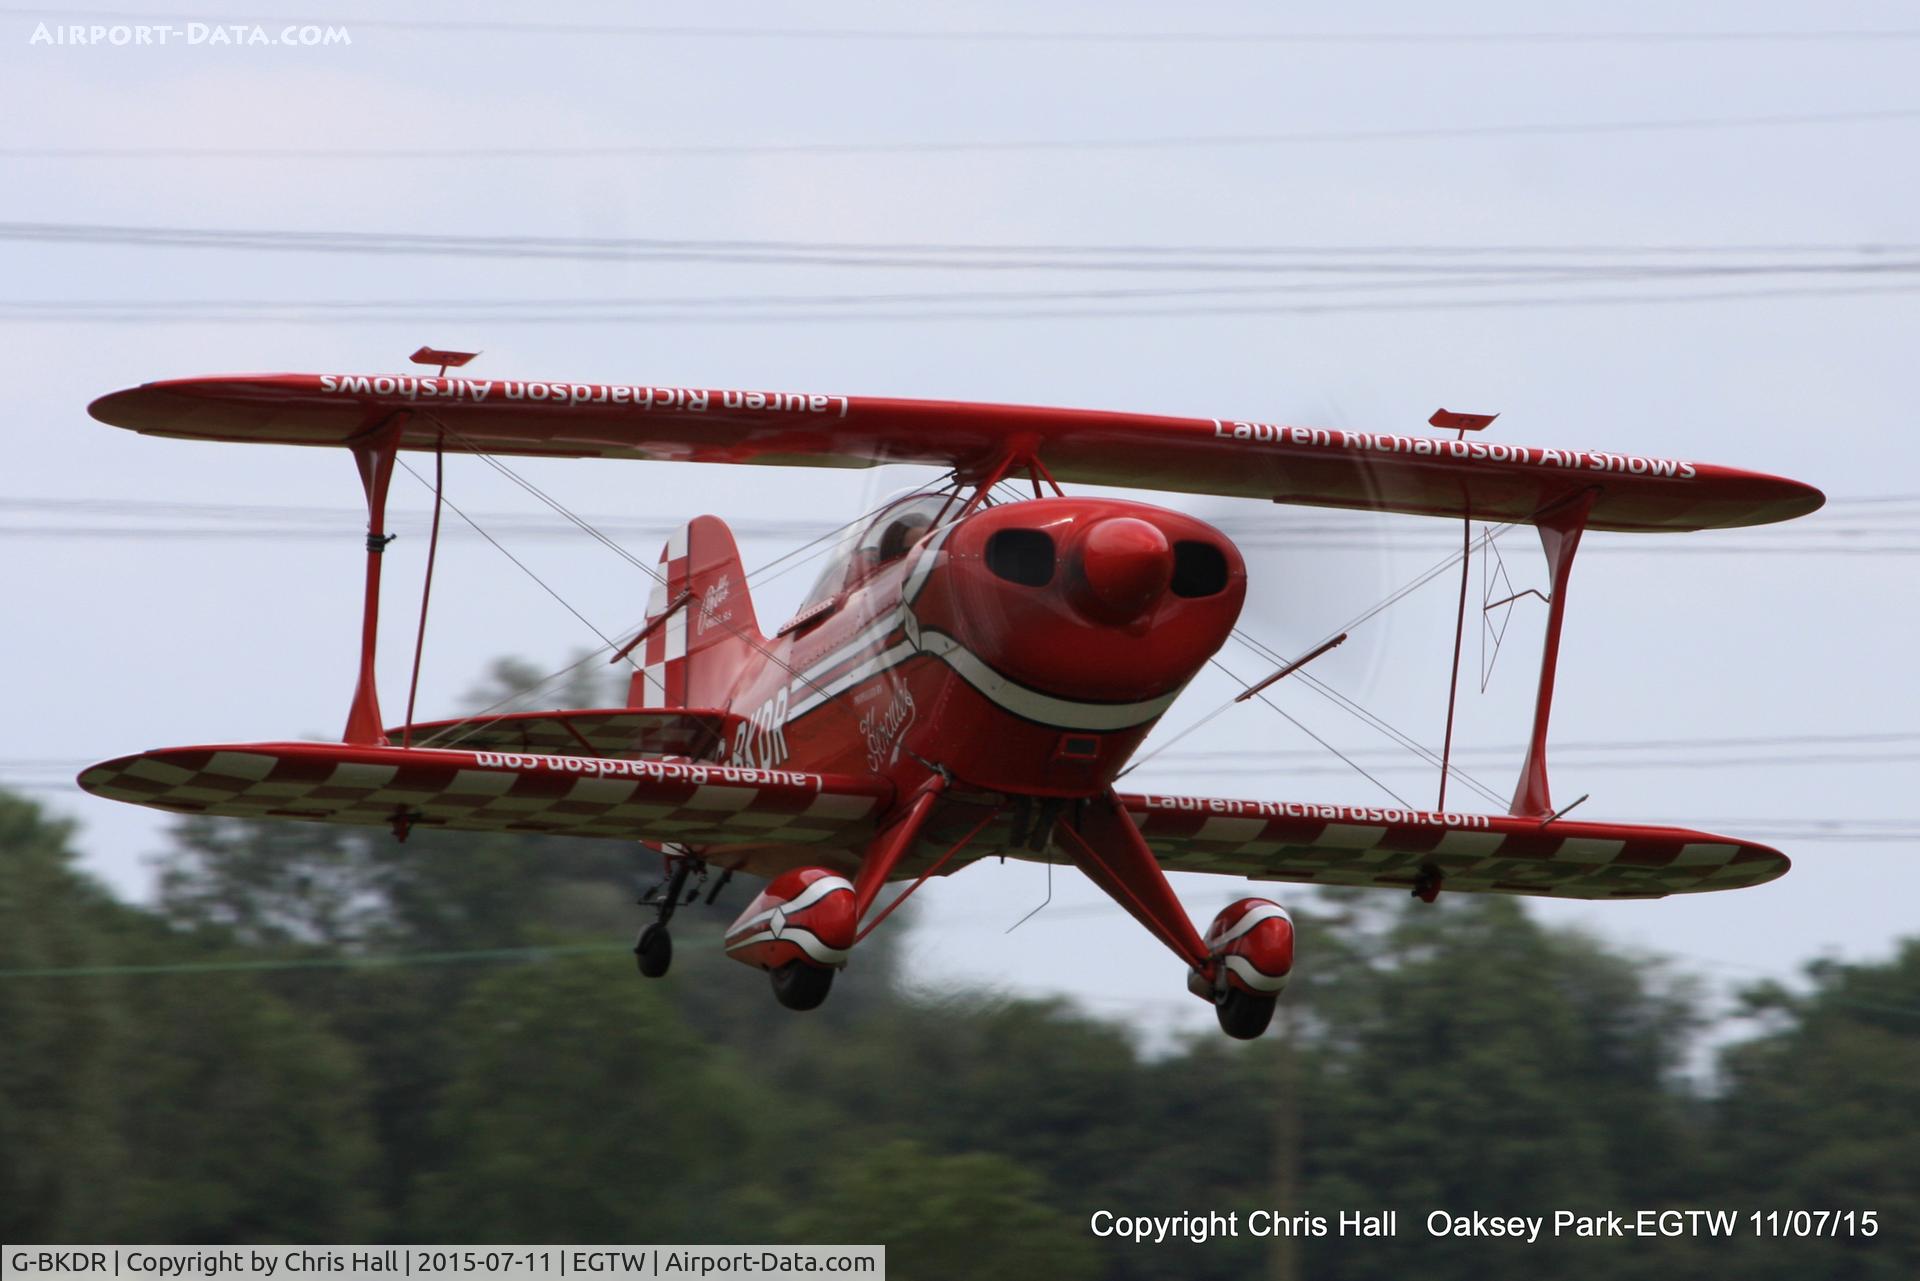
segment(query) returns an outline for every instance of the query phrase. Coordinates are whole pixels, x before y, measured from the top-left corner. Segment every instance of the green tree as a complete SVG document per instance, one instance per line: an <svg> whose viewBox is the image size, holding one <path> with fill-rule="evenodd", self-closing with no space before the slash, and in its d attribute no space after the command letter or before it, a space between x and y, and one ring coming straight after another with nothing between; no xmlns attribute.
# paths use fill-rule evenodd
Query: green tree
<svg viewBox="0 0 1920 1281"><path fill-rule="evenodd" d="M1740 1241L1741 1274L1754 1277L1905 1278L1920 1274L1920 1141L1916 1141L1915 1118L1920 1116L1920 939L1908 939L1886 963L1858 965L1822 961L1807 968L1808 990L1799 993L1779 984L1761 984L1745 992L1745 1011L1766 1026L1760 1035L1731 1047L1721 1056L1726 1085L1715 1114L1714 1144L1726 1202L1746 1210L1874 1210L1880 1223L1878 1235Z"/></svg>
<svg viewBox="0 0 1920 1281"><path fill-rule="evenodd" d="M1046 1207L1042 1180L1015 1162L986 1152L938 1156L911 1142L890 1142L834 1167L810 1207L789 1216L779 1228L784 1237L810 1242L846 1244L885 1243L889 1276L906 1281L969 1281L974 1278L1044 1277L1057 1281L1091 1278L1099 1272L1098 1259L1084 1225Z"/></svg>
<svg viewBox="0 0 1920 1281"><path fill-rule="evenodd" d="M16 979L0 982L0 1237L8 1241L85 1240L110 1220L119 1203L125 1154L114 1124L119 1081L115 1071L127 1051L128 1029L115 982L104 979ZM31 802L0 792L0 969L92 967L113 961L112 903L100 886L73 870L72 824L48 819Z"/></svg>
<svg viewBox="0 0 1920 1281"><path fill-rule="evenodd" d="M129 979L138 1047L121 1063L121 1133L131 1156L127 1203L118 1228L124 1239L215 1243L356 1241L376 1238L383 1226L371 1185L378 1155L365 1102L369 1086L353 1051L325 1025L270 993L247 974L190 976L158 975Z"/></svg>
<svg viewBox="0 0 1920 1281"><path fill-rule="evenodd" d="M374 1154L361 1103L365 1083L351 1052L323 1026L274 996L251 974L166 973L164 967L206 955L146 913L117 903L72 867L68 825L46 821L30 804L0 793L0 968L29 971L0 982L0 1227L8 1239L339 1240L376 1232L379 1222L363 1188ZM155 974L34 974L35 970L115 969L132 965L163 967Z"/></svg>
<svg viewBox="0 0 1920 1281"><path fill-rule="evenodd" d="M1433 1210L1534 1215L1660 1204L1665 1196L1699 1186L1681 1064L1697 1023L1691 990L1648 960L1623 956L1578 933L1545 929L1513 899L1463 896L1395 907L1334 894L1328 901L1345 918L1326 922L1345 937L1331 951L1331 971L1305 987L1300 1144L1305 1207L1329 1215L1341 1209L1398 1208L1403 1230L1394 1248L1362 1251L1335 1237L1308 1240L1301 1252L1311 1274L1341 1277L1390 1276L1416 1265L1427 1275L1531 1276L1540 1258L1455 1238L1428 1240L1418 1219ZM1563 1241L1545 1246L1559 1263L1592 1277L1639 1275L1659 1251L1623 1252L1606 1244Z"/></svg>
<svg viewBox="0 0 1920 1281"><path fill-rule="evenodd" d="M420 1181L413 1216L414 1233L449 1241L736 1240L756 1227L731 1211L732 1199L755 1179L763 1146L777 1142L782 1099L750 1090L730 1058L691 1032L656 986L639 984L624 957L560 960L499 971L476 985L452 1022L459 1063L433 1115L444 1158L439 1170Z"/></svg>
<svg viewBox="0 0 1920 1281"><path fill-rule="evenodd" d="M386 928L392 910L384 895L376 842L392 840L385 832L310 823L191 817L174 824L171 848L158 860L158 905L170 921L184 928L203 930L233 944L253 948L305 947L327 951L365 945Z"/></svg>

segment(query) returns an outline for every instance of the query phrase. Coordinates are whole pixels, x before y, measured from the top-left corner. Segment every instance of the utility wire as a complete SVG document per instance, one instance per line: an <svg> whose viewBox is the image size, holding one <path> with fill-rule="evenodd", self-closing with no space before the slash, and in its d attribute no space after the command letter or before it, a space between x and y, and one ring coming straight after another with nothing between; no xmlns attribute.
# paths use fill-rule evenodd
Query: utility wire
<svg viewBox="0 0 1920 1281"><path fill-rule="evenodd" d="M1920 260L1864 261L1841 263L1790 263L1778 265L1590 267L1529 275L1514 269L1491 274L1404 277L1400 269L1361 268L1393 278L1296 281L1258 284L1060 289L911 291L876 293L713 295L592 299L388 299L342 300L178 299L56 299L0 301L0 320L148 323L190 320L312 323L387 318L487 323L539 316L551 321L567 316L583 323L632 320L656 313L721 312L753 314L790 308L877 309L922 305L955 308L994 304L1119 303L1172 300L1296 297L1310 295L1462 291L1557 284L1610 285L1624 280L1670 282L1691 280L1887 276L1920 276ZM1345 268L1283 266L1272 271L1327 272Z"/></svg>
<svg viewBox="0 0 1920 1281"><path fill-rule="evenodd" d="M436 419L436 423L447 436L463 445L468 452L477 456L498 472L662 587L668 586L667 578L656 566L647 564L492 454L484 451L477 444ZM825 689L778 653L763 639L752 630L723 618L715 617L712 623L732 633L774 665L787 672L792 679L806 685L824 696ZM617 644L591 624L586 623L610 650ZM631 667L639 667L630 653L625 657ZM586 619L569 605L568 609L585 624Z"/></svg>
<svg viewBox="0 0 1920 1281"><path fill-rule="evenodd" d="M604 642L609 649L614 646L613 642L540 576L473 520L452 501L443 499L444 504L511 561L558 603ZM395 461L426 488L433 488L407 461L396 454Z"/></svg>
<svg viewBox="0 0 1920 1281"><path fill-rule="evenodd" d="M1279 245L992 243L500 235L266 228L225 228L0 220L0 241L312 253L500 258L725 262L754 266L770 264L1031 270L1288 270L1332 261L1342 270L1406 270L1410 264L1438 270L1454 259L1453 271L1566 269L1568 259L1599 258L1601 263L1570 264L1595 267L1637 259L1819 256L1877 259L1920 252L1920 242L1853 242L1729 245L1725 244Z"/></svg>
<svg viewBox="0 0 1920 1281"><path fill-rule="evenodd" d="M627 944L595 943L438 952L271 959L266 958L213 961L19 968L0 970L0 979L63 978L147 975L198 975L245 972L393 968L494 961L542 960L585 955L600 955L632 950Z"/></svg>
<svg viewBox="0 0 1920 1281"><path fill-rule="evenodd" d="M260 958L194 962L135 963L0 969L0 980L178 976L310 970L390 969L453 964L523 961L536 962L582 956L610 956L632 950L624 942L544 945L449 952L398 953L282 959ZM1920 1018L1920 1006L1848 999L1829 992L1812 997L1820 1006ZM1684 955L1675 959L1681 964L1761 974L1771 973L1764 967L1712 958ZM1110 914L1111 902L1054 909L1055 918ZM1122 1000L1073 994L1072 1001L1122 1005L1136 1014L1141 1003L1131 998ZM1159 1007L1195 1012L1204 1007L1172 1002L1152 1002ZM1855 971L1872 966L1868 964L1842 963Z"/></svg>
<svg viewBox="0 0 1920 1281"><path fill-rule="evenodd" d="M310 523L336 530L341 520L364 514L361 508L341 506L251 504L70 495L0 494L0 511L78 511L115 514L133 514L158 519L172 516L227 520L281 520ZM1805 525L1820 532L1849 533L1827 528L1837 522L1869 522L1878 533L1920 530L1920 493L1861 496L1829 496L1825 507ZM1284 517L1244 518L1228 514L1214 517L1209 522L1242 538L1327 534L1350 536L1365 512L1335 514L1303 508ZM797 537L818 534L824 525L819 519L747 517L732 526L758 535ZM529 532L572 528L521 512L494 511L474 513L495 528L523 524ZM625 515L602 514L583 517L604 528L618 527L624 522L636 532L663 532L678 528L681 522L663 519L637 520ZM1913 513L1886 512L1893 506L1914 506Z"/></svg>
<svg viewBox="0 0 1920 1281"><path fill-rule="evenodd" d="M1920 733L1866 733L1781 735L1630 740L1553 741L1555 759L1575 754L1722 747L1821 745L1887 745L1897 747L1920 743ZM1160 759L1198 766L1229 765L1246 760L1249 754L1244 748L1163 753ZM0 758L0 772L25 771L71 771L91 762L76 758L54 757ZM1308 749L1262 749L1255 753L1264 762L1319 761L1323 753ZM1470 754L1512 756L1524 751L1524 743L1455 749ZM1352 753L1358 758L1400 754L1387 748L1361 748ZM1637 758L1622 765L1639 765Z"/></svg>
<svg viewBox="0 0 1920 1281"><path fill-rule="evenodd" d="M1871 110L1764 114L1699 118L1647 118L1639 120L1301 131L1259 134L1194 134L1131 138L1097 137L1009 140L563 145L451 147L329 147L187 146L168 144L94 146L30 145L0 146L0 156L19 159L94 160L223 159L309 162L330 160L459 162L517 160L563 161L612 158L704 160L778 155L845 156L878 155L1042 154L1278 147L1291 145L1383 143L1451 139L1534 137L1890 123L1920 119L1920 108L1897 107Z"/></svg>
<svg viewBox="0 0 1920 1281"><path fill-rule="evenodd" d="M422 313L441 323L517 325L813 325L835 323L986 322L1363 313L1394 313L1551 307L1624 306L1794 298L1894 297L1920 292L1920 285L1787 287L1630 294L1589 293L1349 302L1094 306L966 307L907 309L774 309L521 312L512 314L464 315L456 312ZM422 316L359 316L336 312L239 315L145 312L123 314L0 313L0 323L232 324L237 323L336 324L418 324Z"/></svg>

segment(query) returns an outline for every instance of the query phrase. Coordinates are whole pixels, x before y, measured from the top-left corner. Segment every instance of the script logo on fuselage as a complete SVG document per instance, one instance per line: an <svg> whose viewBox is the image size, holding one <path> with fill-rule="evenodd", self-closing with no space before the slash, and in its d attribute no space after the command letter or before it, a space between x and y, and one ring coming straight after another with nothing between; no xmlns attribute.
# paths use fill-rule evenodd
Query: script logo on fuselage
<svg viewBox="0 0 1920 1281"><path fill-rule="evenodd" d="M911 690L903 684L895 687L892 697L884 709L876 706L868 709L860 719L859 728L866 742L868 767L877 775L896 762L906 733L916 718L916 708Z"/></svg>
<svg viewBox="0 0 1920 1281"><path fill-rule="evenodd" d="M729 598L731 591L730 575L723 575L703 592L697 627L697 634L703 634L713 628L723 626L730 622L733 615L731 609L721 613L721 608Z"/></svg>

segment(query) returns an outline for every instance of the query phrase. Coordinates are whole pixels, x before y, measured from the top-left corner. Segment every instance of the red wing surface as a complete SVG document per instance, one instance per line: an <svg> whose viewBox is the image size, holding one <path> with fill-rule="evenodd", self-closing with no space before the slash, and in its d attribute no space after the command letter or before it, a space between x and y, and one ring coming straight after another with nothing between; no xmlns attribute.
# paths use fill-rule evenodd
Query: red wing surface
<svg viewBox="0 0 1920 1281"><path fill-rule="evenodd" d="M1572 449L1127 413L832 395L427 376L273 374L160 381L104 396L89 408L99 420L147 434L195 439L338 446L402 414L401 448L502 454L856 467L898 462L937 464L980 479L1014 453L1033 456L1058 480L1267 499L1285 503L1522 522L1581 491L1598 490L1586 527L1601 530L1670 531L1763 524L1807 514L1824 502L1818 489L1787 479L1699 463Z"/></svg>
<svg viewBox="0 0 1920 1281"><path fill-rule="evenodd" d="M1364 887L1411 887L1424 868L1438 869L1445 891L1488 892L1588 899L1626 899L1749 887L1780 877L1791 866L1785 855L1761 844L1679 828L1557 820L1545 826L1533 818L1432 813L1300 803L1269 803L1156 796L1122 796L1122 800L1166 870L1237 875L1263 880Z"/></svg>
<svg viewBox="0 0 1920 1281"><path fill-rule="evenodd" d="M887 785L870 779L659 761L310 743L258 743L160 749L103 762L80 773L79 785L95 795L187 814L306 820L375 826L408 825L461 830L574 835L726 847L788 845L859 849L869 837Z"/></svg>

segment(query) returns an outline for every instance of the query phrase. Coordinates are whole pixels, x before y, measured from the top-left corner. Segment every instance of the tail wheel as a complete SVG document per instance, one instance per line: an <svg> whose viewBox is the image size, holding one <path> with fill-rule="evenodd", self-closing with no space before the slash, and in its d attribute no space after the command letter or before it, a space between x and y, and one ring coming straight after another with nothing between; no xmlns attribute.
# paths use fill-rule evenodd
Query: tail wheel
<svg viewBox="0 0 1920 1281"><path fill-rule="evenodd" d="M1228 1036L1242 1040L1255 1040L1263 1034L1272 1020L1277 1004L1277 997L1256 995L1237 988L1229 987L1222 1000L1216 1004L1216 1014L1220 1027Z"/></svg>
<svg viewBox="0 0 1920 1281"><path fill-rule="evenodd" d="M672 961L672 940L667 927L661 923L654 923L645 927L638 937L634 949L637 967L642 975L651 978L662 977L667 973Z"/></svg>
<svg viewBox="0 0 1920 1281"><path fill-rule="evenodd" d="M805 1011L815 1009L823 1003L829 994L836 970L829 968L810 965L795 961L770 971L772 988L779 1003L789 1009Z"/></svg>

